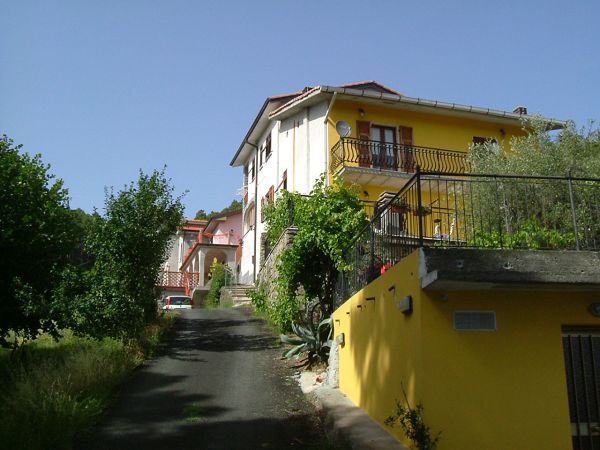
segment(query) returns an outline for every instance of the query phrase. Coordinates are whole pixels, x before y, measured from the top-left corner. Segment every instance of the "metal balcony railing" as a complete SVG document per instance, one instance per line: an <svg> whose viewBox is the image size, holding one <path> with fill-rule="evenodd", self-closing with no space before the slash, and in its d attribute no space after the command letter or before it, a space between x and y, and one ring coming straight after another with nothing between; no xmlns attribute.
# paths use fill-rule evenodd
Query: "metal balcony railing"
<svg viewBox="0 0 600 450"><path fill-rule="evenodd" d="M354 239L353 243L345 252L345 258L352 268L338 277L338 304L346 300L416 249L422 247L445 247L542 250L547 249L600 251L600 179L565 177L539 177L481 174L448 175L437 172L421 172L417 167L417 172L393 198L376 206L374 214L368 226Z"/></svg>
<svg viewBox="0 0 600 450"><path fill-rule="evenodd" d="M332 173L336 173L344 167L358 167L412 174L416 171L418 165L422 171L436 171L450 173L464 173L469 171L469 166L465 152L419 146L388 143L370 140L364 140L353 138L342 138L332 147L331 169Z"/></svg>

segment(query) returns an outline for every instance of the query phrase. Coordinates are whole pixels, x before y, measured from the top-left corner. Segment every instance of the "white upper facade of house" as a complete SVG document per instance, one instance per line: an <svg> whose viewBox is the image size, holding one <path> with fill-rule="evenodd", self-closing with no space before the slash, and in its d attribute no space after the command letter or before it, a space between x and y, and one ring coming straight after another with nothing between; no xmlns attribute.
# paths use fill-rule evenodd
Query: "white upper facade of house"
<svg viewBox="0 0 600 450"><path fill-rule="evenodd" d="M324 101L309 106L282 120L258 120L263 129L253 128L240 148L244 150L238 153L232 162L233 166L243 166L244 170L243 190L245 194L243 217L242 238L243 242L241 268L241 282L252 283L261 264L260 242L262 234L266 232L266 224L263 219L263 208L267 200L274 200L283 189L308 195L314 186L315 182L327 169L327 150L325 118L328 103ZM285 102L267 99L268 109L273 110ZM261 110L263 116L267 114Z"/></svg>

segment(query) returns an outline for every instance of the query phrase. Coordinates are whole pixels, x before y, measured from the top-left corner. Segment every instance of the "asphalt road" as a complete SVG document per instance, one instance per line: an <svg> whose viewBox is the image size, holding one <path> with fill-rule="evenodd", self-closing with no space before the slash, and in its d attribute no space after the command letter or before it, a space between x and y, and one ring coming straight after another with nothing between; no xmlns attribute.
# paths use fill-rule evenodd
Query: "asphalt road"
<svg viewBox="0 0 600 450"><path fill-rule="evenodd" d="M280 359L282 351L277 339L269 331L262 320L254 317L246 309L185 310L177 320L172 338L167 341L163 354L140 367L121 388L113 406L97 429L79 441L75 447L82 450L95 449L228 449L314 449L327 448L312 407L304 398L295 381L290 378L292 371L288 364Z"/></svg>

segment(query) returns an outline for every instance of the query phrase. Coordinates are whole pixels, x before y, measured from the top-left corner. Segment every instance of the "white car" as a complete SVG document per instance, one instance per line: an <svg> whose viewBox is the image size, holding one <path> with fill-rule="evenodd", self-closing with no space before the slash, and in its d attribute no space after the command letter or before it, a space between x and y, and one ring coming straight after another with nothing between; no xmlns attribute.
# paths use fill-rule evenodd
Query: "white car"
<svg viewBox="0 0 600 450"><path fill-rule="evenodd" d="M192 299L188 296L167 296L164 301L164 305L162 308L163 310L182 309L191 309L193 304Z"/></svg>

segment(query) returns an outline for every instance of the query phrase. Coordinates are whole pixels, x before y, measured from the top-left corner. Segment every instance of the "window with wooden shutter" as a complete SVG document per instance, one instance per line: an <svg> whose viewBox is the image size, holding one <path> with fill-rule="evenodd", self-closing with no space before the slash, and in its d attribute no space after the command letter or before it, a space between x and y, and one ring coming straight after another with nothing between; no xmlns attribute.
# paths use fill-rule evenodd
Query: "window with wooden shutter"
<svg viewBox="0 0 600 450"><path fill-rule="evenodd" d="M397 162L398 158L396 148L396 128L387 126L375 125L371 125L371 137L372 163L373 167L390 170L397 170Z"/></svg>
<svg viewBox="0 0 600 450"><path fill-rule="evenodd" d="M271 135L269 134L266 139L265 146L265 162L270 158L271 154Z"/></svg>
<svg viewBox="0 0 600 450"><path fill-rule="evenodd" d="M414 172L416 168L416 162L414 153L413 142L413 131L412 127L401 126L399 127L400 147L400 153L401 162L400 166L403 171L410 173Z"/></svg>
<svg viewBox="0 0 600 450"><path fill-rule="evenodd" d="M358 160L359 166L364 167L369 167L372 165L370 144L371 144L370 135L370 130L371 126L370 122L366 121L358 120L357 123L357 133L359 141L358 146Z"/></svg>
<svg viewBox="0 0 600 450"><path fill-rule="evenodd" d="M268 202L273 202L274 200L274 186L271 186L269 189L267 196Z"/></svg>
<svg viewBox="0 0 600 450"><path fill-rule="evenodd" d="M255 176L255 168L254 159L253 159L249 162L248 169L250 180L251 183L254 180Z"/></svg>

